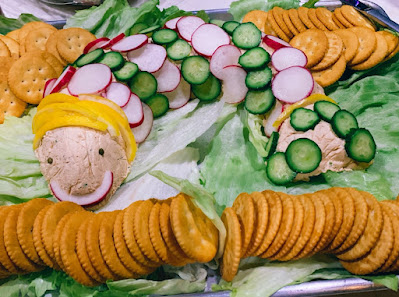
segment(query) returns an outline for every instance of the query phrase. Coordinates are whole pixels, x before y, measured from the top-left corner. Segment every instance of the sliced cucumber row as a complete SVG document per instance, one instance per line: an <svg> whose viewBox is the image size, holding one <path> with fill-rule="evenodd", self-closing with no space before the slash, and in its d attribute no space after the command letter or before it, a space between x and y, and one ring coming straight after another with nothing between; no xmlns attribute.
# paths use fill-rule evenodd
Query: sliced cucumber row
<svg viewBox="0 0 399 297"><path fill-rule="evenodd" d="M265 147L265 150L267 154L266 157L266 159L273 155L276 150L278 142L279 137L279 133L275 131L273 131Z"/></svg>
<svg viewBox="0 0 399 297"><path fill-rule="evenodd" d="M249 112L253 114L263 114L269 111L274 105L276 100L270 88L265 90L252 90L248 91L246 96L244 106L245 104L245 109Z"/></svg>
<svg viewBox="0 0 399 297"><path fill-rule="evenodd" d="M338 110L333 116L331 120L331 126L336 135L341 138L345 139L346 137L352 129L357 129L358 127L358 123L356 118L353 114L348 111L344 110Z"/></svg>
<svg viewBox="0 0 399 297"><path fill-rule="evenodd" d="M154 32L152 36L152 38L153 42L157 44L164 45L171 43L177 40L178 39L178 35L176 31L169 29L161 29L159 30Z"/></svg>
<svg viewBox="0 0 399 297"><path fill-rule="evenodd" d="M137 64L130 62L127 61L119 70L113 72L113 75L114 73L116 79L120 81L125 82L129 81L134 75L138 73L139 69L137 65Z"/></svg>
<svg viewBox="0 0 399 297"><path fill-rule="evenodd" d="M129 84L131 91L139 97L142 101L146 102L146 100L155 94L158 86L156 78L150 73L148 72L138 72L132 79Z"/></svg>
<svg viewBox="0 0 399 297"><path fill-rule="evenodd" d="M221 27L223 29L230 35L232 35L234 30L240 25L240 23L236 21L227 21L223 23Z"/></svg>
<svg viewBox="0 0 399 297"><path fill-rule="evenodd" d="M244 69L249 70L254 70L261 69L267 66L267 65L270 61L270 55L266 50L261 47L256 47L247 51L243 54L240 57L238 62Z"/></svg>
<svg viewBox="0 0 399 297"><path fill-rule="evenodd" d="M247 77L246 75L245 83L248 88L252 90L257 90L266 88L269 85L272 78L272 70L268 67L265 68L265 69L253 71L248 72Z"/></svg>
<svg viewBox="0 0 399 297"><path fill-rule="evenodd" d="M192 85L192 91L195 96L199 99L203 101L210 101L214 100L220 96L221 92L221 82L216 77L211 74L204 83L197 85Z"/></svg>
<svg viewBox="0 0 399 297"><path fill-rule="evenodd" d="M321 119L327 122L331 122L331 120L335 113L340 110L340 107L337 105L331 102L327 101L319 101L314 104L314 111L317 112Z"/></svg>
<svg viewBox="0 0 399 297"><path fill-rule="evenodd" d="M314 111L309 109L303 108L296 108L292 113L290 119L290 123L293 128L297 131L306 131L310 129L312 129L320 122L320 118L318 114Z"/></svg>
<svg viewBox="0 0 399 297"><path fill-rule="evenodd" d="M345 145L345 149L349 157L356 161L369 163L374 159L376 152L376 144L372 135L368 130L363 128L357 129L352 129L347 136Z"/></svg>
<svg viewBox="0 0 399 297"><path fill-rule="evenodd" d="M176 61L181 60L189 56L191 52L191 45L187 42L186 41L181 39L178 39L172 43L168 44L166 48L167 54L169 58Z"/></svg>
<svg viewBox="0 0 399 297"><path fill-rule="evenodd" d="M74 64L78 67L80 67L84 66L88 64L96 63L101 60L104 55L104 53L103 49L99 48L98 48L86 54L82 54L75 62Z"/></svg>
<svg viewBox="0 0 399 297"><path fill-rule="evenodd" d="M266 172L267 176L274 184L279 185L284 185L290 182L295 178L297 173L290 168L287 163L285 154L281 152L274 153L268 160L266 167Z"/></svg>
<svg viewBox="0 0 399 297"><path fill-rule="evenodd" d="M232 33L232 40L235 45L240 48L245 49L249 49L257 47L260 44L261 40L261 32L253 23L249 22L247 23L243 23L237 26Z"/></svg>
<svg viewBox="0 0 399 297"><path fill-rule="evenodd" d="M168 99L165 95L161 94L156 94L152 96L146 101L146 103L151 109L153 113L154 118L157 118L163 115L168 111L169 107L169 103Z"/></svg>
<svg viewBox="0 0 399 297"><path fill-rule="evenodd" d="M210 75L209 61L205 58L201 56L189 56L191 57L186 57L183 61L181 65L181 72L184 79L189 83L193 85L197 85L202 84L207 80Z"/></svg>

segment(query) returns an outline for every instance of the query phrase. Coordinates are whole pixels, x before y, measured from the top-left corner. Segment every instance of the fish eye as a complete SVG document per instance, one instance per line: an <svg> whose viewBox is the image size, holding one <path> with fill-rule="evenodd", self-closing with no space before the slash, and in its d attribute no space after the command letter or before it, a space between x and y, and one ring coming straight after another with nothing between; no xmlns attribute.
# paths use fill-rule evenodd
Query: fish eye
<svg viewBox="0 0 399 297"><path fill-rule="evenodd" d="M104 151L103 148L101 148L99 149L99 153L102 157L104 155Z"/></svg>
<svg viewBox="0 0 399 297"><path fill-rule="evenodd" d="M50 156L47 160L48 165L49 164L52 164L53 162L53 160Z"/></svg>

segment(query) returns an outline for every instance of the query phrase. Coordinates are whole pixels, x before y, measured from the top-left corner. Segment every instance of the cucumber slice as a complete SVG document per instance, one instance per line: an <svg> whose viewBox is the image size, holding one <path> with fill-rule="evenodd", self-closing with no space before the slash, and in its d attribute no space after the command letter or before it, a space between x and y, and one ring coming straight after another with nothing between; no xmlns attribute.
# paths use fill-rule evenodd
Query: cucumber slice
<svg viewBox="0 0 399 297"><path fill-rule="evenodd" d="M256 47L260 44L261 40L261 32L253 23L249 22L241 24L233 31L232 38L233 43L238 47L244 49L250 49Z"/></svg>
<svg viewBox="0 0 399 297"><path fill-rule="evenodd" d="M245 99L245 109L249 112L253 114L263 114L267 112L273 107L275 102L275 98L270 88L265 90L261 90L257 91L253 90L252 91L248 91L246 96Z"/></svg>
<svg viewBox="0 0 399 297"><path fill-rule="evenodd" d="M98 48L86 54L82 54L74 63L77 67L81 67L88 64L95 63L98 61L100 61L104 55L104 53L103 49L99 48Z"/></svg>
<svg viewBox="0 0 399 297"><path fill-rule="evenodd" d="M275 131L274 130L270 137L265 147L265 150L267 154L266 157L266 159L273 155L276 150L278 142L279 137L279 133Z"/></svg>
<svg viewBox="0 0 399 297"><path fill-rule="evenodd" d="M287 163L290 168L294 171L300 173L309 173L315 170L319 165L322 159L322 153L318 145L313 141L307 138L300 138L291 142L288 146L285 153Z"/></svg>
<svg viewBox="0 0 399 297"><path fill-rule="evenodd" d="M269 85L270 82L272 78L272 70L268 67L265 68L265 69L253 71L249 72L246 77L245 82L246 85L249 89L256 90L262 89Z"/></svg>
<svg viewBox="0 0 399 297"><path fill-rule="evenodd" d="M358 123L356 118L353 114L346 110L338 110L334 115L331 120L331 126L336 135L341 138L345 139L346 137L349 133L351 129L357 129L358 127Z"/></svg>
<svg viewBox="0 0 399 297"><path fill-rule="evenodd" d="M261 47L257 47L251 49L247 51L242 55L240 57L238 62L244 69L249 70L263 69L270 61L270 56L268 52L264 49Z"/></svg>
<svg viewBox="0 0 399 297"><path fill-rule="evenodd" d="M209 61L201 56L191 56L184 59L181 65L181 72L183 77L188 83L193 84L201 84L205 82L210 75Z"/></svg>
<svg viewBox="0 0 399 297"><path fill-rule="evenodd" d="M98 62L106 65L110 67L111 71L115 71L118 70L124 66L125 61L122 55L118 52L111 51L106 53L105 53L101 59Z"/></svg>
<svg viewBox="0 0 399 297"><path fill-rule="evenodd" d="M330 122L335 113L340 110L340 107L337 105L331 102L327 101L319 101L314 104L314 111L317 112L321 119L325 121Z"/></svg>
<svg viewBox="0 0 399 297"><path fill-rule="evenodd" d="M372 135L368 130L363 128L353 129L348 135L346 139L345 149L349 157L358 162L366 162L366 163L370 162L374 159L376 152L376 144Z"/></svg>
<svg viewBox="0 0 399 297"><path fill-rule="evenodd" d="M146 104L150 107L153 113L154 118L157 118L163 115L168 111L169 107L169 103L168 99L165 95L161 94L155 94L147 100Z"/></svg>
<svg viewBox="0 0 399 297"><path fill-rule="evenodd" d="M216 77L211 74L208 78L203 84L197 85L192 85L192 91L197 98L203 101L211 101L215 99L220 95L221 91L221 82Z"/></svg>
<svg viewBox="0 0 399 297"><path fill-rule="evenodd" d="M157 81L156 79L151 73L147 72L140 72L134 76L133 77L129 85L132 92L138 96L143 101L145 101L156 93L157 87Z"/></svg>
<svg viewBox="0 0 399 297"><path fill-rule="evenodd" d="M225 21L217 19L211 19L210 22L212 24L214 24L222 28L224 23L225 23Z"/></svg>
<svg viewBox="0 0 399 297"><path fill-rule="evenodd" d="M137 34L146 29L150 27L147 24L139 22L139 23L134 24L129 30L128 33L128 35L133 35Z"/></svg>
<svg viewBox="0 0 399 297"><path fill-rule="evenodd" d="M294 110L291 115L290 119L290 123L293 128L297 131L306 131L310 129L312 129L320 122L320 118L318 114L312 110L304 108L301 107Z"/></svg>
<svg viewBox="0 0 399 297"><path fill-rule="evenodd" d="M190 55L191 51L191 46L189 43L184 40L180 39L179 39L174 42L170 44L167 45L166 49L168 57L173 60L181 60Z"/></svg>
<svg viewBox="0 0 399 297"><path fill-rule="evenodd" d="M125 82L129 80L139 71L138 66L134 63L126 61L122 68L118 70L113 72L114 75L117 80Z"/></svg>
<svg viewBox="0 0 399 297"><path fill-rule="evenodd" d="M220 27L223 29L230 35L232 35L233 31L240 25L240 23L235 21L227 21Z"/></svg>
<svg viewBox="0 0 399 297"><path fill-rule="evenodd" d="M159 30L154 32L152 36L153 42L157 44L164 45L173 42L178 39L178 35L176 31L169 29L161 29Z"/></svg>
<svg viewBox="0 0 399 297"><path fill-rule="evenodd" d="M293 170L291 170L287 163L286 159L285 154L281 152L277 152L270 157L267 162L266 168L266 172L267 176L274 184L278 185L282 185L286 184L290 182L295 178L296 174Z"/></svg>

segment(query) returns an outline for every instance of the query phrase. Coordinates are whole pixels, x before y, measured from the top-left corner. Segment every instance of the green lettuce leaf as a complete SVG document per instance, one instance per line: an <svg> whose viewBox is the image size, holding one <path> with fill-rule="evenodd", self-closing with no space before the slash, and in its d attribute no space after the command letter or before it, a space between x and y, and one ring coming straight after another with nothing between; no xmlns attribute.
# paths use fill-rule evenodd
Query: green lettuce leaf
<svg viewBox="0 0 399 297"><path fill-rule="evenodd" d="M8 18L1 15L0 16L0 34L4 35L10 32L11 31L18 29L28 22L36 21L40 21L40 19L36 17L31 14L24 14L26 13L19 15L18 19Z"/></svg>
<svg viewBox="0 0 399 297"><path fill-rule="evenodd" d="M301 6L309 8L314 8L316 3L320 1L318 0L309 0Z"/></svg>
<svg viewBox="0 0 399 297"><path fill-rule="evenodd" d="M262 132L263 124L263 120L261 116L260 115L256 115L249 113L241 113L244 118L244 123L247 128L249 132L249 140L253 145L260 156L264 158L267 157L267 153L265 149L268 139Z"/></svg>

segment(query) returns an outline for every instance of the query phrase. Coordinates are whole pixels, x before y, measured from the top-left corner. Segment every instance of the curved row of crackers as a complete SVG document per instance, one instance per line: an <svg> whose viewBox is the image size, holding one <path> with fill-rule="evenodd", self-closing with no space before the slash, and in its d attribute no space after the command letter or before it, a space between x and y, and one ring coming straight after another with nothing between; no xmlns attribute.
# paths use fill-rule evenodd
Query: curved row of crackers
<svg viewBox="0 0 399 297"><path fill-rule="evenodd" d="M88 286L94 286L103 283L107 280L134 278L151 273L159 266L165 264L180 266L194 262L208 262L215 257L218 246L218 232L211 221L193 204L188 196L180 194L175 197L161 201L153 199L135 202L123 210L95 213L85 210L80 206L71 202L54 203L46 199L38 198L22 204L0 207L0 277L6 277L13 274L22 274L40 270L47 266L64 271L77 281Z"/></svg>
<svg viewBox="0 0 399 297"><path fill-rule="evenodd" d="M395 271L399 271L399 202L391 200L378 202L372 194L351 188L331 188L310 194L294 195L271 191L255 192L251 194L243 193L238 196L231 208L226 208L222 215L222 221L226 224L227 236L221 272L223 278L227 281L231 281L237 273L240 259L251 256L256 256L273 260L286 261L309 257L317 253L326 253L335 255L340 261L344 268L355 274L368 274Z"/></svg>

